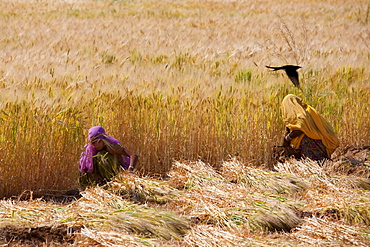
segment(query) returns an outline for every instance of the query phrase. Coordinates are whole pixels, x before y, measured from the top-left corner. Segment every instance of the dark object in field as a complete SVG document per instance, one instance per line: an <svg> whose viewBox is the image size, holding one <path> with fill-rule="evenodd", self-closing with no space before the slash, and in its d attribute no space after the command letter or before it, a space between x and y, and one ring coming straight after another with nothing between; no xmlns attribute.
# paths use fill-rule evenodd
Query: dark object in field
<svg viewBox="0 0 370 247"><path fill-rule="evenodd" d="M44 246L48 243L53 243L53 245L68 246L75 242L75 237L79 234L81 230L81 226L71 227L65 225L59 224L51 226L29 227L24 227L8 226L0 228L0 244L6 243L6 246Z"/></svg>
<svg viewBox="0 0 370 247"><path fill-rule="evenodd" d="M297 69L302 68L299 66L289 65L285 65L280 67L277 67L265 66L270 69L273 69L273 71L281 70L285 70L285 71L289 78L296 87L299 87L299 78L298 74Z"/></svg>

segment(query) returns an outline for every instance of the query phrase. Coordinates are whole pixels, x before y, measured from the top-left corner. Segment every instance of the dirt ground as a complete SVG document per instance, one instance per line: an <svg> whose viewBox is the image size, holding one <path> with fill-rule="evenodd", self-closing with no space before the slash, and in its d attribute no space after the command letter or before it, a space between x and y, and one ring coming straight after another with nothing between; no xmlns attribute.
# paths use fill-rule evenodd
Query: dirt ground
<svg viewBox="0 0 370 247"><path fill-rule="evenodd" d="M370 155L370 146L362 146L360 147L348 146L336 152L334 157L333 158L334 161L346 161L350 163L352 165L363 165L366 163L365 162L369 161Z"/></svg>
<svg viewBox="0 0 370 247"><path fill-rule="evenodd" d="M30 228L28 227L25 228L9 227L0 228L0 245L7 246L68 246L75 245L77 236L81 229L82 228L70 228L64 225L54 226L55 227L46 226ZM341 150L337 151L333 158L333 161L340 165L346 166L348 174L356 174L357 167L365 167L369 165L370 150L370 146L354 147L345 147ZM68 204L79 197L77 194L69 193L65 195L42 195L43 200L51 201L58 204ZM312 214L302 212L302 217L306 217ZM27 197L21 199L27 200Z"/></svg>
<svg viewBox="0 0 370 247"><path fill-rule="evenodd" d="M63 225L59 225L61 226L53 227L48 226L29 228L22 228L10 227L0 228L0 244L7 246L67 246L73 244L75 240L76 233L80 232L80 228L69 228Z"/></svg>

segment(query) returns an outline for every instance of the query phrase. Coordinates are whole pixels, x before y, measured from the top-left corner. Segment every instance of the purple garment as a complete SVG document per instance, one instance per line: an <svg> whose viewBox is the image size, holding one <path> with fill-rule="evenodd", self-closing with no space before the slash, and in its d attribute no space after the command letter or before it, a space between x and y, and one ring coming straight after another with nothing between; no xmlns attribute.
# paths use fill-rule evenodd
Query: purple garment
<svg viewBox="0 0 370 247"><path fill-rule="evenodd" d="M97 153L97 151L94 146L90 143L85 146L85 150L81 154L79 164L79 170L83 173L89 173L93 172L94 168L93 167L93 158ZM90 128L88 132L88 141L91 142L91 140L98 139L102 139L108 141L108 143L120 143L118 140L106 134L104 128L100 126L93 126L95 127ZM120 164L126 169L128 169L130 162L130 158L128 157L122 157L122 155L120 155L119 160Z"/></svg>
<svg viewBox="0 0 370 247"><path fill-rule="evenodd" d="M113 138L113 137L106 134L104 128L100 126L95 126L91 128L90 128L88 132L88 140L91 141L91 139L101 139L106 140L110 143L120 143L117 139Z"/></svg>
<svg viewBox="0 0 370 247"><path fill-rule="evenodd" d="M119 160L122 167L126 170L128 170L128 169L130 165L130 157L125 156L121 155L120 154L120 158Z"/></svg>
<svg viewBox="0 0 370 247"><path fill-rule="evenodd" d="M93 156L96 155L97 151L94 146L90 143L84 146L85 150L81 153L80 157L79 166L79 170L83 173L92 173L93 171Z"/></svg>

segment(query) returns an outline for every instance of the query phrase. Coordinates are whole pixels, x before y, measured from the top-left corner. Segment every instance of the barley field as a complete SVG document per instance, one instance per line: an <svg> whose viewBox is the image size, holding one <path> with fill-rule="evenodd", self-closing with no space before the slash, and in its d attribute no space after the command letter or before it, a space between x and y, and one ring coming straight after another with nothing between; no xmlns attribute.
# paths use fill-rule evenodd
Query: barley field
<svg viewBox="0 0 370 247"><path fill-rule="evenodd" d="M0 0L0 150L0 196L6 204L9 197L16 197L24 193L58 194L77 188L79 156L87 140L87 129L100 124L109 133L140 156L136 174L144 176L168 177L171 171L182 165L197 163L219 170L230 162L260 170L252 170L262 177L272 169L306 179L311 183L310 177L280 167L274 157L274 146L281 144L284 128L281 118L280 103L287 93L294 93L318 110L333 126L339 137L341 144L334 156L340 156L347 147L357 147L370 145L370 115L369 111L370 85L370 2L363 0L352 1L336 0L324 1L306 0L249 1L213 0L167 0L161 1L125 0ZM195 192L186 194L189 200L177 199L175 203L166 202L160 210L181 211L178 203L190 209L184 214L207 225L200 225L182 240L186 223L174 216L162 216L174 223L181 225L165 239L175 236L180 246L206 246L206 236L216 238L223 232L221 245L229 246L232 239L247 246L258 236L243 236L225 217L230 213L216 208L206 216L193 209L204 202L193 199ZM247 221L243 211L238 211L233 219L250 230L269 229L272 236L275 228L261 223L259 211L252 204L246 206L252 208L254 221ZM301 89L294 87L283 72L271 72L265 66L280 66L286 64L300 65L299 73ZM348 207L341 205L338 215L343 221L326 224L328 230L346 229L351 234L347 224L352 223ZM199 194L205 196L222 185L226 186L219 195L232 190L228 174L217 178L223 183L200 189ZM326 218L314 217L299 227L305 230L321 227ZM330 175L348 177L348 164L338 163ZM323 195L318 192L313 192L305 185L291 197L295 199L310 192L309 198ZM97 228L84 228L84 236L99 236ZM325 214L325 210L318 205L308 205L310 212ZM98 189L85 192L87 197L103 196L104 192ZM356 174L363 180L368 176L366 163ZM276 208L289 218L291 205ZM93 241L109 246L113 240L102 237ZM285 227L289 230L300 222L299 217ZM294 240L298 243L308 236L297 233ZM360 222L365 224L369 234L368 219L362 214ZM127 236L126 240L138 245L138 238ZM112 196L123 208L122 199L112 192ZM253 187L253 193L274 193ZM260 233L261 247L267 235ZM242 207L239 201L231 203L237 208ZM152 233L156 236L161 235L157 227ZM233 229L232 234L224 229L225 225ZM364 240L345 243L370 243ZM325 186L336 189L325 180ZM349 189L357 190L356 184Z"/></svg>
<svg viewBox="0 0 370 247"><path fill-rule="evenodd" d="M1 162L0 195L9 197L26 189L64 190L75 186L77 175L77 162L86 138L87 130L94 125L100 125L140 156L139 169L142 173L164 174L175 160L201 160L216 165L230 157L236 156L259 165L273 167L272 146L280 144L283 129L279 106L282 99L287 93L295 93L312 105L332 123L340 138L342 145L364 145L369 143L369 111L367 110L370 86L368 65L370 56L369 3L365 1L292 1L273 1L184 1L1 1L0 74L0 119L1 123L0 138L2 154ZM295 89L285 75L268 71L264 65L299 64L302 90Z"/></svg>

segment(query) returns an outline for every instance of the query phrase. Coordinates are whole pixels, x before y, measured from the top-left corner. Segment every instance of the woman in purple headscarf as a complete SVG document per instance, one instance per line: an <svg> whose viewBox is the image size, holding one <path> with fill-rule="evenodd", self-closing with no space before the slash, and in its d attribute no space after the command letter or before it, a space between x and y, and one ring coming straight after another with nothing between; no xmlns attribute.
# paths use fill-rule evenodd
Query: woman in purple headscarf
<svg viewBox="0 0 370 247"><path fill-rule="evenodd" d="M80 185L84 187L91 185L103 184L109 181L122 170L133 171L137 163L138 157L134 152L122 146L122 144L116 139L106 134L104 128L100 126L95 126L90 128L88 134L88 139L89 143L85 146L85 150L81 154L79 164L79 168L82 174L79 179Z"/></svg>

